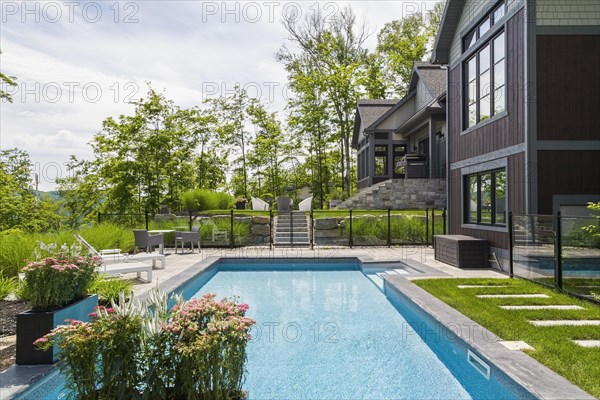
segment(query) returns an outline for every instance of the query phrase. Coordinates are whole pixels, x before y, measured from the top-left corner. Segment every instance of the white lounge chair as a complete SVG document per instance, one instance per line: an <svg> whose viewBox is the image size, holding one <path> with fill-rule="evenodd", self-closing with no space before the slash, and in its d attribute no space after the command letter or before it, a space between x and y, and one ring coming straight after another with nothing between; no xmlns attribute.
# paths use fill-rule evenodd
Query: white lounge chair
<svg viewBox="0 0 600 400"><path fill-rule="evenodd" d="M304 212L310 211L312 207L312 203L313 197L311 196L300 202L298 205L300 211L306 211Z"/></svg>
<svg viewBox="0 0 600 400"><path fill-rule="evenodd" d="M82 236L75 234L75 238L85 247L86 247L92 256L97 256L101 257L104 264L129 263L138 263L142 261L152 261L152 267L158 269L164 269L166 264L166 258L164 254L151 254L141 253L133 255L122 254L120 249L107 249L98 251L85 240ZM160 261L160 267L157 266L157 260Z"/></svg>
<svg viewBox="0 0 600 400"><path fill-rule="evenodd" d="M119 275L126 273L137 273L137 277L141 280L141 273L145 272L147 276L146 282L148 283L152 282L152 266L150 265L139 262L123 262L125 263L109 264L103 264L100 268L100 273L108 276Z"/></svg>
<svg viewBox="0 0 600 400"><path fill-rule="evenodd" d="M269 210L269 204L263 200L259 198L251 197L252 210L256 210L265 211Z"/></svg>

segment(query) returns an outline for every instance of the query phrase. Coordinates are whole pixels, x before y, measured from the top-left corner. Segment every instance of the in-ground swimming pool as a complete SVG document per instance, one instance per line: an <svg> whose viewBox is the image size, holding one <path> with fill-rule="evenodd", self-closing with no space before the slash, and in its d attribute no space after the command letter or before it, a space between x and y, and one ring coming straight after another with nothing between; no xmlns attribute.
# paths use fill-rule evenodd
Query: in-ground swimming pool
<svg viewBox="0 0 600 400"><path fill-rule="evenodd" d="M188 283L182 290L187 299L213 291L220 296L238 296L241 302L250 304L248 315L258 321L252 332L254 338L248 345L247 379L244 386L251 399L433 399L450 398L457 399L476 398L511 399L532 397L492 365L491 378L487 378L467 362L467 348L451 342L432 327L423 331L423 324L430 323L412 308L403 306L397 298L388 299L378 287L364 275L358 263L294 264L254 263L247 265L229 262L220 264ZM59 387L51 391L48 382L41 398L56 399L60 392Z"/></svg>

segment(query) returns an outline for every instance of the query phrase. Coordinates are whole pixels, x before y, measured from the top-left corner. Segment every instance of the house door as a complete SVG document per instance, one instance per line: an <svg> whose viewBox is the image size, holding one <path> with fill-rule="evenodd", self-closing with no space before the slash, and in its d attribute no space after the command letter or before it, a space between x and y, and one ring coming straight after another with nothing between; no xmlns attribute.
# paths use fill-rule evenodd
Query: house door
<svg viewBox="0 0 600 400"><path fill-rule="evenodd" d="M405 167L401 165L402 158L406 155L406 147L405 143L400 145L393 145L393 177L395 179L403 179L405 176Z"/></svg>

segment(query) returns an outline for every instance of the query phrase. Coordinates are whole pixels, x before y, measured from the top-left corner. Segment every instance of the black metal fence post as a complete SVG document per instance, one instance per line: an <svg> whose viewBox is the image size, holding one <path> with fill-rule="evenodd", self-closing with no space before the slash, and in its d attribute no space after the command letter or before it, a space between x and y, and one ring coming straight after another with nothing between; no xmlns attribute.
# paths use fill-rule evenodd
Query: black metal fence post
<svg viewBox="0 0 600 400"><path fill-rule="evenodd" d="M431 238L432 238L431 242L433 246L433 239L435 235L435 210L436 209L432 208L432 212L431 216L432 222L431 228L432 226Z"/></svg>
<svg viewBox="0 0 600 400"><path fill-rule="evenodd" d="M387 213L387 222L388 226L387 227L387 246L390 247L391 247L391 208L388 208Z"/></svg>
<svg viewBox="0 0 600 400"><path fill-rule="evenodd" d="M352 209L350 209L349 212L349 247L352 248L353 246L353 238L352 219Z"/></svg>
<svg viewBox="0 0 600 400"><path fill-rule="evenodd" d="M446 218L447 214L446 207L444 207L442 211L443 229L443 234L445 235L447 232L447 225Z"/></svg>
<svg viewBox="0 0 600 400"><path fill-rule="evenodd" d="M99 225L101 222L101 214L99 211L97 215L97 221Z"/></svg>
<svg viewBox="0 0 600 400"><path fill-rule="evenodd" d="M230 248L233 248L234 246L234 211L235 210L231 209L230 218Z"/></svg>
<svg viewBox="0 0 600 400"><path fill-rule="evenodd" d="M314 214L312 208L310 211L310 228L309 232L310 236L310 246L311 250L314 249Z"/></svg>
<svg viewBox="0 0 600 400"><path fill-rule="evenodd" d="M426 211L425 230L425 243L426 247L428 245L429 233L429 209L427 208L424 210Z"/></svg>
<svg viewBox="0 0 600 400"><path fill-rule="evenodd" d="M149 228L149 214L147 209L145 209L145 229L148 230Z"/></svg>
<svg viewBox="0 0 600 400"><path fill-rule="evenodd" d="M192 212L190 209L189 214L189 230L192 231L192 226L193 222L192 217Z"/></svg>
<svg viewBox="0 0 600 400"><path fill-rule="evenodd" d="M293 238L294 234L293 223L293 214L291 208L290 210L290 246L293 246Z"/></svg>
<svg viewBox="0 0 600 400"><path fill-rule="evenodd" d="M558 289L562 289L562 258L561 227L561 213L559 210L556 214L555 223L556 224L555 231L555 278L555 284Z"/></svg>
<svg viewBox="0 0 600 400"><path fill-rule="evenodd" d="M514 232L513 216L512 211L508 211L509 237L509 277L512 278L514 277Z"/></svg>
<svg viewBox="0 0 600 400"><path fill-rule="evenodd" d="M269 210L269 247L271 251L273 248L273 211L271 210Z"/></svg>

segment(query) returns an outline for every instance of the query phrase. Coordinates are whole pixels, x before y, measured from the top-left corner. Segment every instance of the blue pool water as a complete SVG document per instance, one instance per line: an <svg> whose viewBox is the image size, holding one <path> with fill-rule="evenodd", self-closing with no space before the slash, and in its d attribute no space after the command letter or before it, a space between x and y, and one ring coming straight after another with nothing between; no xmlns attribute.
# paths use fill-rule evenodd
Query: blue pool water
<svg viewBox="0 0 600 400"><path fill-rule="evenodd" d="M435 328L422 327L431 323L415 309L402 304L402 299L392 296L389 300L375 283L366 277L356 263L319 265L259 265L243 266L226 263L202 275L183 290L187 298L214 291L220 297L238 296L240 301L251 305L247 314L258 322L252 332L253 338L248 347L247 377L244 387L249 393L249 399L481 399L514 399L531 397L524 390L510 381L492 365L492 377L488 380L466 362L466 347L443 339L442 335L431 335ZM60 396L60 380L47 383L40 398L55 399Z"/></svg>

